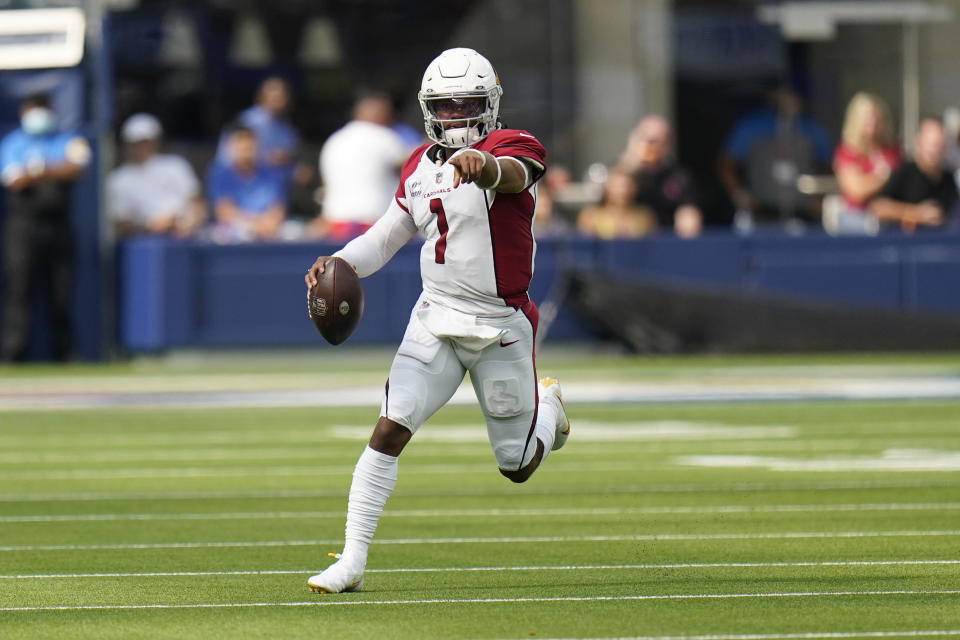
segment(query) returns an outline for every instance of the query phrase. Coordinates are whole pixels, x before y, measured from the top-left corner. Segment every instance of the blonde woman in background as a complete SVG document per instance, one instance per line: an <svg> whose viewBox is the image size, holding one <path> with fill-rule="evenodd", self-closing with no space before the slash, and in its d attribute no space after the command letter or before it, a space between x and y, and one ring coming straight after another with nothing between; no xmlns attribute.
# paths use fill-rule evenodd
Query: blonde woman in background
<svg viewBox="0 0 960 640"><path fill-rule="evenodd" d="M879 191L900 161L901 154L897 145L893 142L888 108L882 99L868 92L857 92L847 106L842 133L842 142L836 149L833 160L833 168L838 181L841 202L834 221L834 232L852 234L875 233L877 229L876 219L867 211L867 204Z"/></svg>
<svg viewBox="0 0 960 640"><path fill-rule="evenodd" d="M577 231L583 235L603 239L626 238L635 238L647 235L653 232L657 226L656 218L649 208L635 203L637 186L631 174L619 168L613 168L610 172L604 185L604 194L601 203L588 206L581 210L577 218Z"/></svg>

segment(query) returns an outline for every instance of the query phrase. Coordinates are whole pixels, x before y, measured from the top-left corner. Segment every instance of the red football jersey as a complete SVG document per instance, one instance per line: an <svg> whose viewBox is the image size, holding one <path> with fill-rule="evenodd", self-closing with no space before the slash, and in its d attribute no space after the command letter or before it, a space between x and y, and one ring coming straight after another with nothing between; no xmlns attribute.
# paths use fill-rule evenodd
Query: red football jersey
<svg viewBox="0 0 960 640"><path fill-rule="evenodd" d="M471 147L497 156L522 159L531 173L532 185L517 194L506 194L482 189L471 183L453 188L454 167L446 162L436 163L429 152L434 145L425 145L415 150L402 169L395 201L411 218L425 239L420 258L422 280L426 297L463 312L480 315L502 312L507 307L519 308L529 300L527 292L534 268L535 241L532 229L536 202L536 182L545 170L545 150L537 139L525 131L500 129Z"/></svg>

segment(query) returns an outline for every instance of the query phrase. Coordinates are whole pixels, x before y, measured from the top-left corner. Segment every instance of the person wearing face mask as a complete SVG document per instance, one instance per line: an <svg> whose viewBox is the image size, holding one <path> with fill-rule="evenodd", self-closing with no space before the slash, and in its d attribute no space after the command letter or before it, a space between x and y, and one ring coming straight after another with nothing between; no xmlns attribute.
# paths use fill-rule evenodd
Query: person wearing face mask
<svg viewBox="0 0 960 640"><path fill-rule="evenodd" d="M58 130L56 118L46 95L33 95L22 101L20 109L20 126L0 140L0 176L7 195L7 214L3 237L2 269L3 275L2 336L0 355L5 361L21 361L26 358L31 322L31 306L34 290L40 290L47 300L52 354L56 360L67 360L71 356L72 330L69 308L73 266L73 238L69 216L72 185L83 175L90 161L91 151L87 141L75 133Z"/></svg>

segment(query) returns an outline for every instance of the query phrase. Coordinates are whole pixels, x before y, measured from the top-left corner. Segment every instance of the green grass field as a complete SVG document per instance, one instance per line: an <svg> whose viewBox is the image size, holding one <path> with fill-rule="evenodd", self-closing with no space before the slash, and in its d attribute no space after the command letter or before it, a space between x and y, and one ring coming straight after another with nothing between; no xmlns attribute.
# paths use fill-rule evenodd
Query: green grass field
<svg viewBox="0 0 960 640"><path fill-rule="evenodd" d="M324 351L322 368L308 358L263 363L225 360L179 367L158 364L0 370L0 638L383 638L440 639L708 637L718 639L960 637L960 395L923 399L816 399L826 383L860 388L953 385L960 376L960 357L594 358L554 352L537 359L542 372L561 375L574 428L566 449L553 453L527 485L513 485L498 473L475 405L448 406L423 428L401 458L399 481L372 546L363 593L320 596L309 592L304 580L330 562L325 553L340 550L349 476L377 414L378 395L365 406L186 406L175 394L269 389L374 388L383 381L390 354L330 357ZM630 400L589 401L594 388L672 390L679 382L703 389L814 389L814 399ZM143 405L10 409L27 396L82 399L105 388L117 394L148 393ZM168 395L151 405L151 389Z"/></svg>

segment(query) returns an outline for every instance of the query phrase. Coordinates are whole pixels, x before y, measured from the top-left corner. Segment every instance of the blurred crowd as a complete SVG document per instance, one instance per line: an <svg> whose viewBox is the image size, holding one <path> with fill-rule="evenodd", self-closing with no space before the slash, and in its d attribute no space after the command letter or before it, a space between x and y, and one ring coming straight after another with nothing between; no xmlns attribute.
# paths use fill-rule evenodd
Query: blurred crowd
<svg viewBox="0 0 960 640"><path fill-rule="evenodd" d="M160 122L148 113L133 114L120 128L124 160L107 179L107 209L119 235L154 233L206 238L221 243L280 240L346 240L366 230L385 209L396 187L400 167L413 148L426 141L420 132L396 122L388 94L370 92L356 99L350 121L325 140L315 163L300 161L300 137L287 117L291 99L289 87L281 78L269 78L259 87L254 104L225 127L202 183L185 159L161 152L163 132ZM741 234L767 226L793 231L819 225L832 234L875 234L884 229L946 228L953 225L960 169L960 147L938 118L925 118L920 124L909 158L895 141L888 107L878 96L860 91L848 103L840 141L834 146L824 128L804 113L802 100L789 84L777 84L769 89L765 104L734 121L716 161L716 175L735 211L731 226ZM663 114L647 114L625 135L623 152L611 165L595 163L579 181L562 165L552 165L539 186L536 226L540 235L576 234L605 239L671 234L681 238L697 238L706 227L695 177L676 160L672 125ZM292 192L310 187L309 210L292 210Z"/></svg>
<svg viewBox="0 0 960 640"><path fill-rule="evenodd" d="M316 165L300 161L300 137L287 117L291 104L290 88L284 80L271 76L259 87L254 104L225 126L202 183L183 157L161 152L163 129L157 118L147 113L135 113L123 123L120 133L124 161L107 177L106 204L109 216L119 237L148 233L168 234L179 238L198 237L221 243L313 239L344 241L365 231L383 212L396 189L400 167L423 137L395 121L390 95L373 91L357 97L349 122L329 136L322 146ZM293 193L312 186L312 212L292 211Z"/></svg>
<svg viewBox="0 0 960 640"><path fill-rule="evenodd" d="M260 85L252 104L224 127L205 167L198 167L179 155L164 151L164 128L156 116L139 112L125 119L119 130L121 160L105 179L105 212L118 239L147 233L228 243L325 239L341 243L365 231L378 219L395 193L400 167L414 148L426 141L422 133L396 121L388 94L372 92L357 97L349 121L324 140L317 159L303 160L300 136L290 120L291 90L283 79L271 76ZM889 108L879 96L859 91L847 104L839 143L833 144L822 126L805 114L801 98L791 86L771 86L764 104L734 121L715 163L717 178L735 210L731 226L741 234L766 226L790 232L818 226L833 234L874 235L882 231L953 230L957 226L960 153L956 130L946 130L942 119L930 116L919 121L909 154L896 143ZM31 298L38 282L44 283L52 335L68 336L69 293L74 252L70 215L72 185L85 174L92 155L87 141L78 132L61 130L48 96L32 95L20 104L20 126L0 140L0 168L8 202L3 251L4 282L2 360L20 360L26 352ZM579 180L564 166L553 163L538 186L535 226L538 236L578 235L603 239L636 238L665 233L687 240L702 235L706 225L695 177L677 161L674 130L666 116L646 113L624 137L622 154L609 165L594 163ZM51 346L57 359L69 358L69 340ZM307 189L311 194L305 207L294 195Z"/></svg>
<svg viewBox="0 0 960 640"><path fill-rule="evenodd" d="M795 232L818 226L835 235L874 235L883 230L956 229L960 181L960 149L956 131L949 135L938 117L925 117L919 124L909 158L895 141L888 107L880 97L867 92L856 93L847 105L839 144L833 146L825 129L804 113L801 98L791 86L779 84L770 89L765 105L740 117L731 127L716 163L717 176L735 210L732 225L738 233L748 233L760 227ZM671 232L681 238L697 237L704 229L704 215L698 205L697 187L691 175L678 164L673 154L673 137L669 121L657 114L643 117L627 137L626 147L618 163L601 173L598 202L580 209L574 217L578 233L601 238L638 237L657 232ZM554 186L549 176L544 185L552 201L562 200L569 183Z"/></svg>

